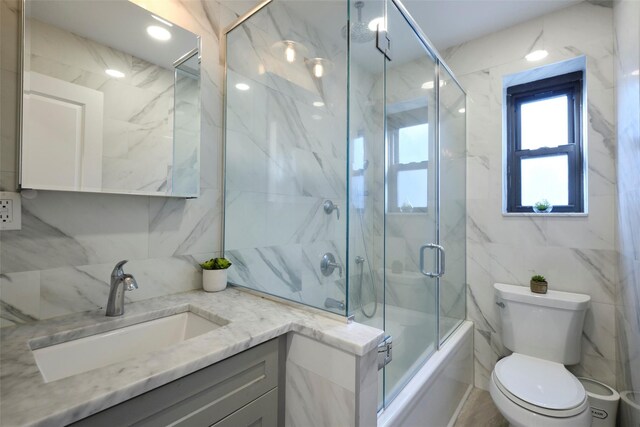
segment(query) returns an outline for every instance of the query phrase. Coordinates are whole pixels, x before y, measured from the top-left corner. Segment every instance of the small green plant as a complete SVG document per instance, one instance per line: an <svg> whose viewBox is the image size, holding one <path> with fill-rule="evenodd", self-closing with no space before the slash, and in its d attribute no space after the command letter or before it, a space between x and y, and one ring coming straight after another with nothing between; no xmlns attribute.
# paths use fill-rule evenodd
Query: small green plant
<svg viewBox="0 0 640 427"><path fill-rule="evenodd" d="M538 282L546 282L546 278L544 276L540 275L535 275L531 277L531 281Z"/></svg>
<svg viewBox="0 0 640 427"><path fill-rule="evenodd" d="M546 199L541 199L541 200L535 203L534 206L537 210L541 211L545 211L551 206L550 202Z"/></svg>
<svg viewBox="0 0 640 427"><path fill-rule="evenodd" d="M216 270L227 269L233 264L225 258L220 257L218 258L213 258L200 264L201 267L205 270Z"/></svg>

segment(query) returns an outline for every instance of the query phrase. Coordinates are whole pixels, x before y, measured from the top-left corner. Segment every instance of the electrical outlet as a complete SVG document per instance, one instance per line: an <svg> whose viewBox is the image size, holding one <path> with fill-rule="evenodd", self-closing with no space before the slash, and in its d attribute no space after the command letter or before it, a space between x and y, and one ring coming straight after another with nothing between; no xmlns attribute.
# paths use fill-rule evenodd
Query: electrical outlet
<svg viewBox="0 0 640 427"><path fill-rule="evenodd" d="M21 198L19 193L11 192L0 192L0 230L21 230Z"/></svg>

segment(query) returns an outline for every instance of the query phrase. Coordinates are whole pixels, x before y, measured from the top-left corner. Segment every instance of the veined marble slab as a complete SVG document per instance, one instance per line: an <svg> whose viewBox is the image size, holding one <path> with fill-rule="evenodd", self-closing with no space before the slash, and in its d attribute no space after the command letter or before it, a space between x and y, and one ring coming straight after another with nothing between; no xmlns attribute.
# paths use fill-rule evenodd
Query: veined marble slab
<svg viewBox="0 0 640 427"><path fill-rule="evenodd" d="M0 422L3 426L44 425L66 425L124 401L210 365L273 338L292 331L361 357L374 349L383 335L383 331L364 325L340 321L302 307L294 307L263 298L235 288L229 288L223 292L209 293L194 291L151 299L126 305L125 315L117 318L107 318L102 310L75 314L0 330L0 374L1 380ZM42 347L186 311L190 310L204 317L225 319L230 323L218 329L154 353L149 353L85 373L48 383L44 382L29 346Z"/></svg>

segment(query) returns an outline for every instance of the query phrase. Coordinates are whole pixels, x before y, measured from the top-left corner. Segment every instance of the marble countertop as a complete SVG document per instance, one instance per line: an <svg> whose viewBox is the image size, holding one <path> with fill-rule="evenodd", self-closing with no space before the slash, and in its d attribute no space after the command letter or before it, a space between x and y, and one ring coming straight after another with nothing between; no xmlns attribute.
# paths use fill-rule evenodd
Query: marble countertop
<svg viewBox="0 0 640 427"><path fill-rule="evenodd" d="M293 331L353 354L362 356L375 348L383 335L382 331L365 325L338 320L306 308L277 302L234 288L229 288L223 292L213 293L194 291L127 304L123 316L115 318L105 317L104 310L75 314L0 330L0 423L4 426L43 425L63 425L73 422L162 385L283 334ZM31 351L31 347L42 347L182 312L188 310L214 321L220 318L230 322L224 326L176 345L101 368L49 383L44 382Z"/></svg>

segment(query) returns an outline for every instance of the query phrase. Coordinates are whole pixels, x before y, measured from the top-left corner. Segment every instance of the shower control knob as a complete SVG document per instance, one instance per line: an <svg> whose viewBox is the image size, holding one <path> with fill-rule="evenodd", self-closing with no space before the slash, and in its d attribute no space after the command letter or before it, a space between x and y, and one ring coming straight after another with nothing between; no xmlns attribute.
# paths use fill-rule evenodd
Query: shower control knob
<svg viewBox="0 0 640 427"><path fill-rule="evenodd" d="M343 266L337 263L335 257L332 253L328 252L322 256L320 267L321 271L324 276L328 276L332 274L336 268L339 272L339 277L342 277L343 273Z"/></svg>
<svg viewBox="0 0 640 427"><path fill-rule="evenodd" d="M338 205L333 203L331 200L326 200L323 205L324 212L329 215L334 211L336 211L337 217L338 221L340 217L340 211Z"/></svg>

